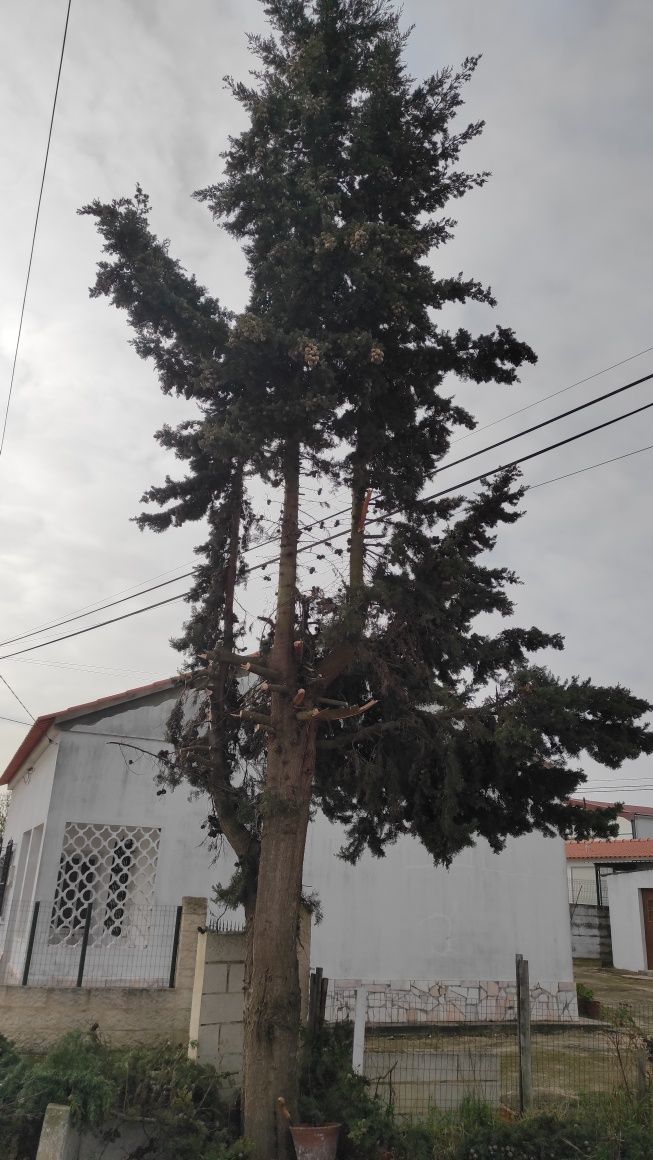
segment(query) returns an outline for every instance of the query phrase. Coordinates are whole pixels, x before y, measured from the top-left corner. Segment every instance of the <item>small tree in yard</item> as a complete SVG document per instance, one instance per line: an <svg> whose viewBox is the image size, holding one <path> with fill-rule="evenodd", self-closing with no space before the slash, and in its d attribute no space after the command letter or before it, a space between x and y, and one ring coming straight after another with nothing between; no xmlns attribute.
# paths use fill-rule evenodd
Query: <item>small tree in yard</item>
<svg viewBox="0 0 653 1160"><path fill-rule="evenodd" d="M161 509L138 516L140 526L158 531L206 518L208 529L190 598L193 611L177 647L188 657L186 689L168 724L173 756L163 761L161 777L206 791L213 804L211 827L232 845L238 869L224 896L245 908L248 933L243 1124L258 1160L287 1152L275 1121L276 1096L295 1104L300 1007L296 947L306 829L314 807L347 827L343 856L354 862L366 848L376 855L402 834L418 836L438 863L447 863L480 834L499 852L507 836L527 833L608 834L612 815L591 813L567 800L585 778L576 761L583 752L612 769L653 747L642 716L650 706L623 688L560 680L531 659L539 650L562 648L562 639L533 627L482 632L480 613L511 615L512 572L487 562L500 525L516 522L522 491L513 470L494 475L474 496L419 500L448 447L453 427L473 428L473 419L442 390L445 377L511 384L521 364L536 361L532 350L501 325L487 335L443 329L437 314L448 303L493 303L491 291L469 277L440 275L430 257L452 234L447 205L487 179L458 169L460 150L483 126L453 124L476 59L417 84L406 74L397 16L384 0L266 0L271 36L250 40L261 66L251 87L231 81L231 89L249 115L249 126L228 144L223 181L196 194L228 232L243 241L252 290L246 311L232 315L190 276L149 229L147 195L84 207L95 218L106 250L93 291L126 311L139 355L154 362L163 391L197 401L199 417L157 435L187 466L186 476L151 488L143 499ZM261 533L256 481L281 497L275 607L254 655L238 653L246 632L236 594L246 575L246 551ZM333 522L315 534L331 543L314 548L300 525L300 493L310 477L312 487L347 488L352 500L346 540ZM314 584L315 562L334 550L348 567L341 584L328 592ZM244 663L255 680L242 682Z"/></svg>

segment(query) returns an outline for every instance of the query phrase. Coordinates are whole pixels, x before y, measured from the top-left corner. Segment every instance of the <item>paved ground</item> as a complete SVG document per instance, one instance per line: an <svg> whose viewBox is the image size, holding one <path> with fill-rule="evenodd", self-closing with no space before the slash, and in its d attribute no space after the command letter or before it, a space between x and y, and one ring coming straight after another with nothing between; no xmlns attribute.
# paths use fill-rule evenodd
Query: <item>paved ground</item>
<svg viewBox="0 0 653 1160"><path fill-rule="evenodd" d="M582 982L594 992L595 998L604 1003L614 1006L627 1002L635 1006L653 1006L653 974L640 974L602 967L596 960L579 959L574 961L574 974L576 983Z"/></svg>

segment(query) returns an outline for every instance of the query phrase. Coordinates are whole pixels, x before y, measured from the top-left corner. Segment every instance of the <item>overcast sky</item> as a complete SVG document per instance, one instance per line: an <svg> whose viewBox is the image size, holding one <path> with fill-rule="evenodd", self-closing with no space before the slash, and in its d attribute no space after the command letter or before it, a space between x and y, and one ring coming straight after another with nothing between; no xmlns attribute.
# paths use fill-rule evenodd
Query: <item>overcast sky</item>
<svg viewBox="0 0 653 1160"><path fill-rule="evenodd" d="M130 349L126 321L105 302L87 298L100 248L91 221L75 214L90 199L129 195L138 180L152 197L154 228L171 239L171 250L230 308L242 307L247 291L242 258L235 243L216 231L206 210L188 195L217 178L227 135L242 126L242 114L222 85L223 74L245 75L249 64L245 34L263 28L262 4L248 0L73 0L69 34L5 451L0 462L0 635L4 641L190 564L199 529L142 535L131 522L144 489L176 468L151 437L158 426L187 414L185 406L161 395L152 371ZM479 52L484 57L467 93L466 117L486 119L486 131L465 155L467 167L493 170L492 182L459 204L457 239L437 255L442 273L464 272L491 284L500 302L494 313L477 308L453 318L475 328L502 322L532 344L540 359L517 388L462 386L457 394L484 425L652 345L651 240L653 233L653 72L650 67L653 8L646 0L492 0L404 0L404 24L416 24L407 59L417 78ZM536 490L527 496L525 518L502 537L497 555L520 573L517 618L565 634L568 649L554 661L557 671L625 684L653 701L650 518L651 451ZM6 400L67 0L3 0L0 40L0 407ZM168 642L182 623L184 604L179 603L3 663L0 669L34 716L169 675L179 663ZM653 443L653 410L529 464L525 481L533 484ZM653 370L652 352L471 438L457 450L471 450ZM652 385L644 385L563 425L565 435L653 399ZM653 784L652 762L640 761L618 773L592 768L591 784ZM26 732L22 725L0 720L0 767ZM525 453L564 435L557 427L510 446ZM0 715L25 720L25 712L0 685ZM260 581L245 592L246 606L258 612L268 590ZM513 456L495 451L473 462L481 471ZM653 803L650 789L621 793L626 800Z"/></svg>

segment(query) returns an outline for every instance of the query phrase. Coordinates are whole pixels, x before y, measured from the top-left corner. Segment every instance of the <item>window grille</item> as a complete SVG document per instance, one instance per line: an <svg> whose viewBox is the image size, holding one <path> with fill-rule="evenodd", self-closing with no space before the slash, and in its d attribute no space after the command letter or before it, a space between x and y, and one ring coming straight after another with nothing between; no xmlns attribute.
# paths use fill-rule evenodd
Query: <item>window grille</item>
<svg viewBox="0 0 653 1160"><path fill-rule="evenodd" d="M158 828L68 822L66 826L50 926L49 943L76 944L81 937L88 905L93 904L89 944L107 944L119 939L135 946L144 946L147 940L160 837Z"/></svg>

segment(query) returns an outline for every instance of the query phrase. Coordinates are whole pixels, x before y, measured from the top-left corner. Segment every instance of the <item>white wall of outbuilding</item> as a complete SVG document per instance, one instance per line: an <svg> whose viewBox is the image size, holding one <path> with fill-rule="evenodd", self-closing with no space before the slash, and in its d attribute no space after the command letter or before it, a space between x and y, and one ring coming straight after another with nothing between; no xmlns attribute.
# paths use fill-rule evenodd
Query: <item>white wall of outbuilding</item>
<svg viewBox="0 0 653 1160"><path fill-rule="evenodd" d="M457 856L449 870L435 867L426 851L415 839L401 838L380 861L367 853L354 868L337 857L343 834L320 815L310 826L304 873L305 888L318 894L325 918L313 930L311 959L330 978L386 981L398 979L467 980L513 978L515 953L522 953L531 963L531 978L553 982L573 978L563 841L531 835L509 842L505 851L498 856L483 842ZM182 787L157 797L155 758L120 745L121 740L155 753L164 743L166 721L175 693L164 692L72 720L51 731L54 740L31 763L30 779L16 778L6 829L19 850L24 833L43 824L43 839L31 898L53 899L65 827L68 822L159 827L161 834L153 901L158 906L177 905L184 895L211 896L213 884L228 881L233 863L229 853L212 849L201 826L209 812L207 801Z"/></svg>

